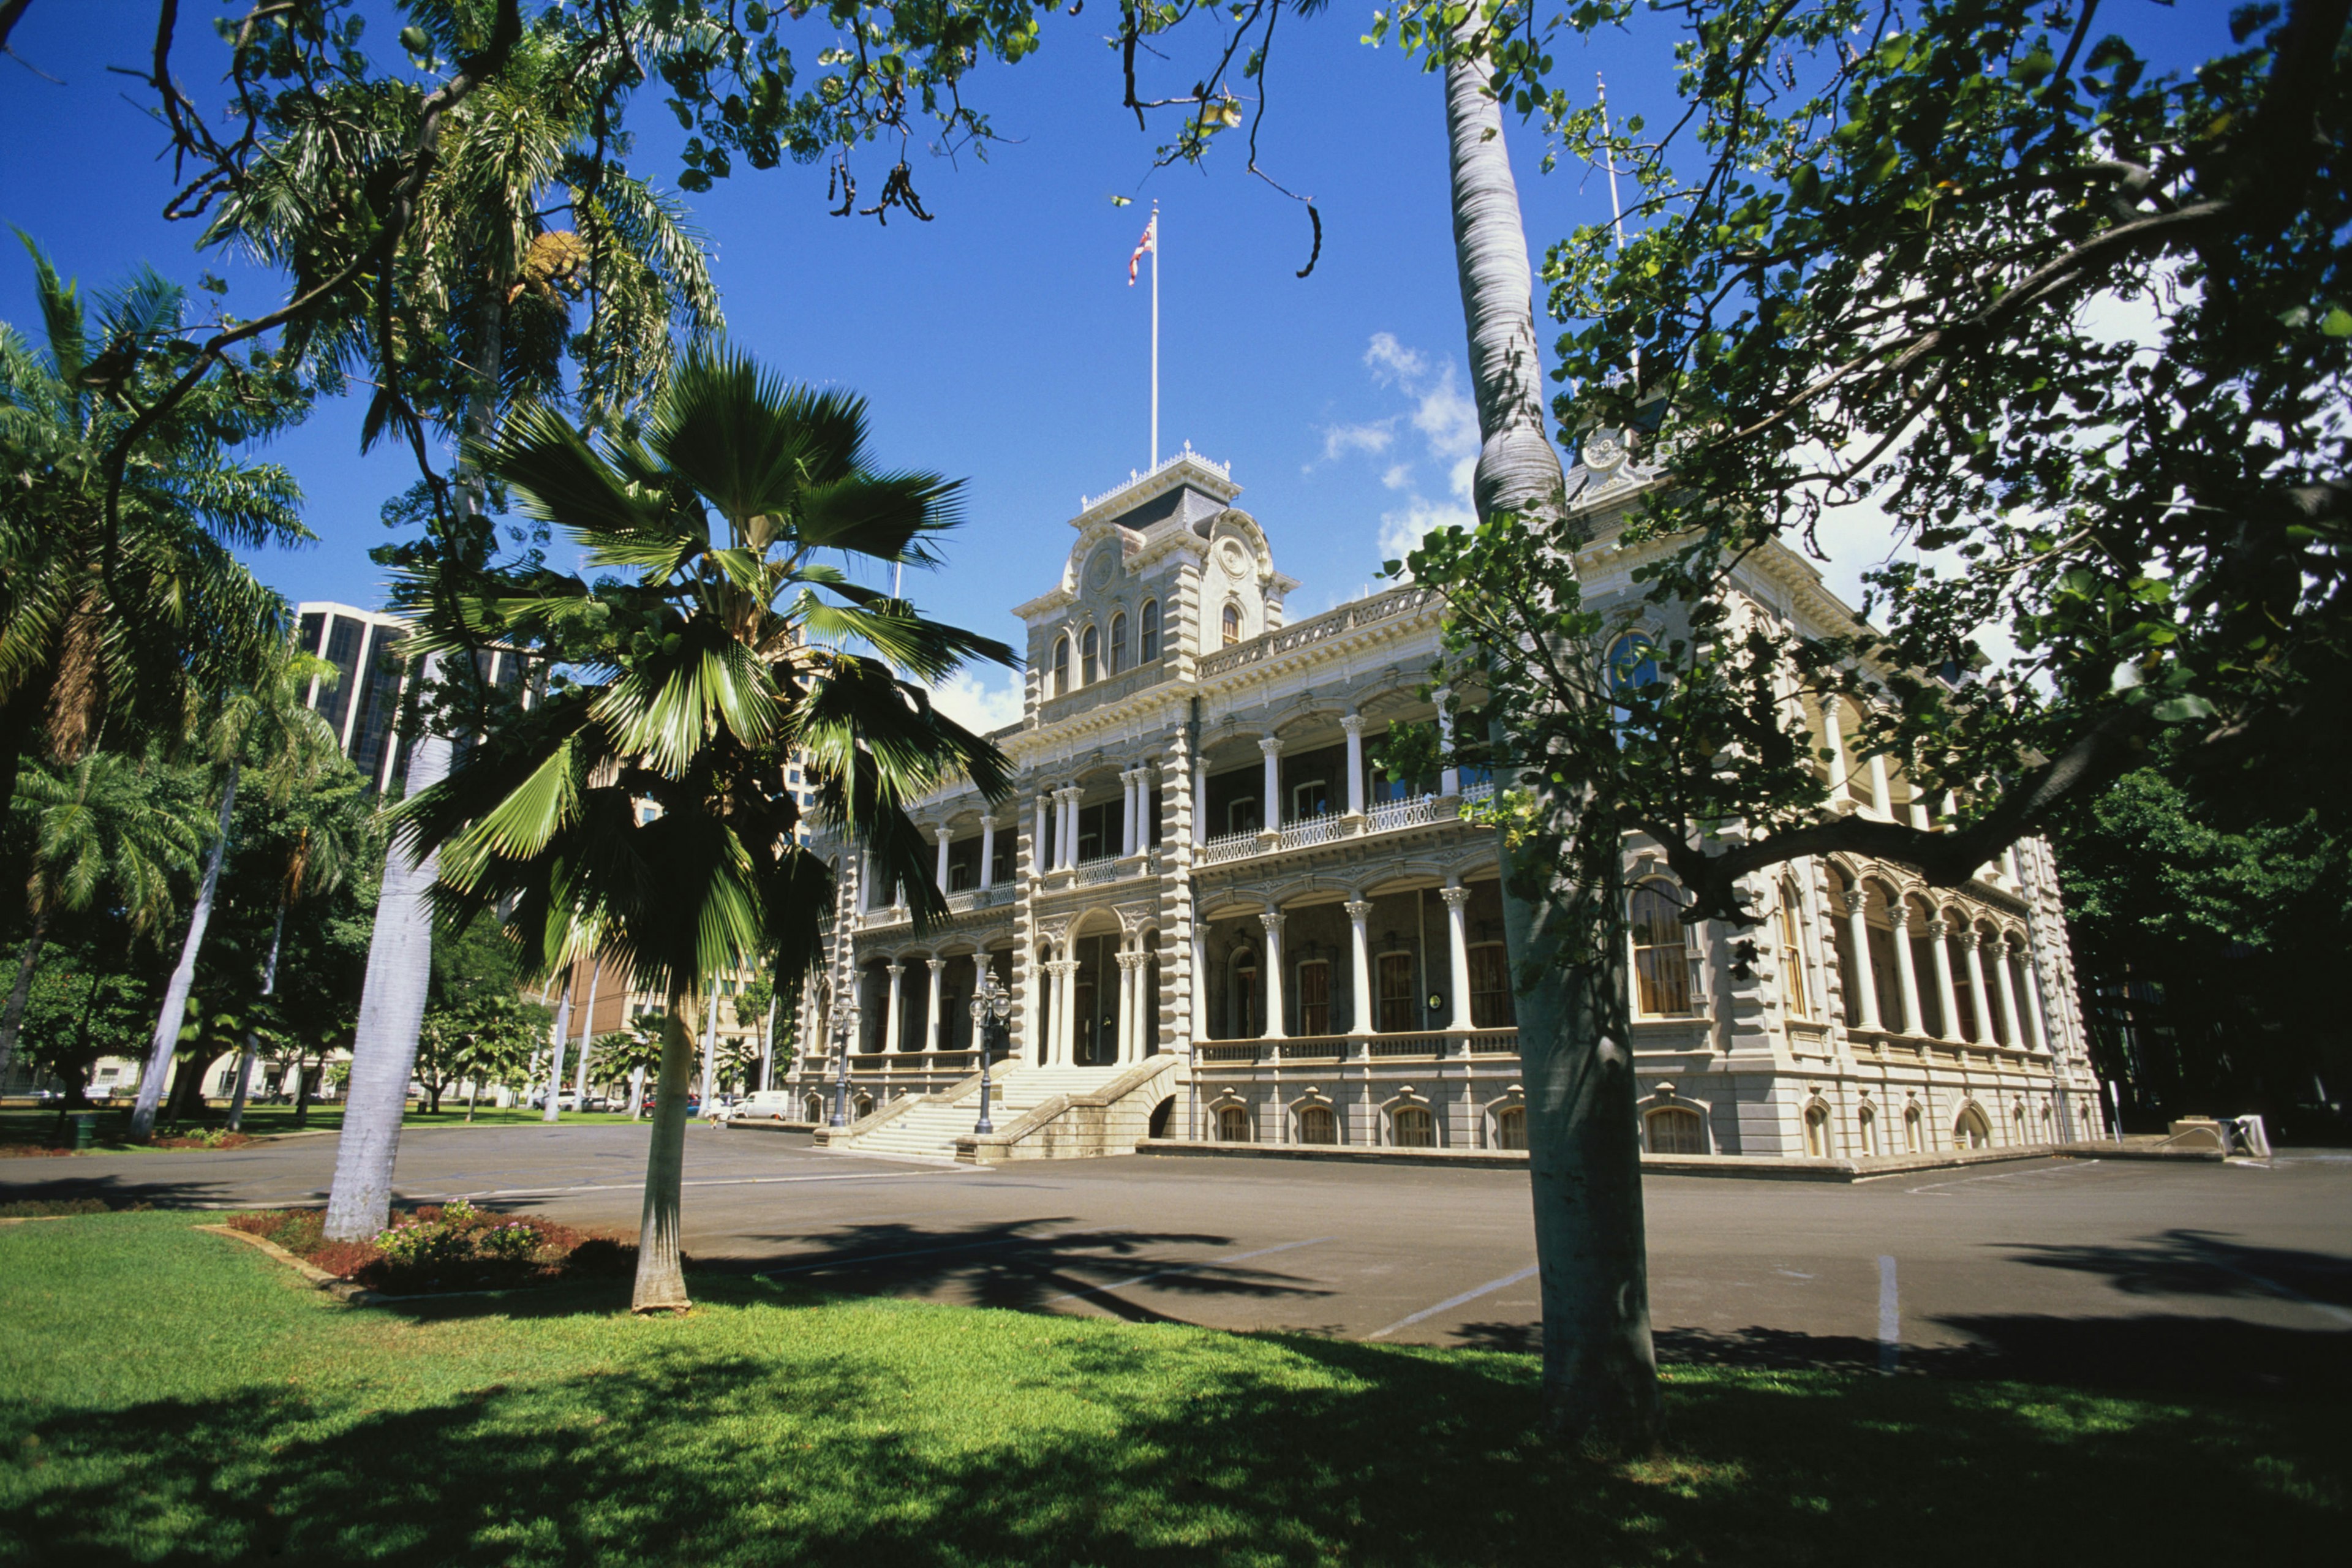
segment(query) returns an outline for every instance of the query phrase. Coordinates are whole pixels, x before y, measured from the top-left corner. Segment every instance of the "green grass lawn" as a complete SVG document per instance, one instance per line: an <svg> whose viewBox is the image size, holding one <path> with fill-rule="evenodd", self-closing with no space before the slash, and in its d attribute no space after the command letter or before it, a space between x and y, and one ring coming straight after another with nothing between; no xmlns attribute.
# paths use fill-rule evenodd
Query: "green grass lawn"
<svg viewBox="0 0 2352 1568"><path fill-rule="evenodd" d="M192 1229L193 1216L149 1212L0 1226L0 1561L30 1563L321 1562L515 1563L1150 1564L2089 1563L2334 1557L2347 1523L2345 1420L2319 1400L2172 1403L2016 1384L1838 1373L1671 1370L1669 1454L1618 1465L1553 1452L1530 1437L1534 1364L1513 1353L1412 1349L823 1296L703 1273L690 1318L632 1321L615 1287L585 1285L397 1309L339 1307L254 1248Z"/></svg>
<svg viewBox="0 0 2352 1568"><path fill-rule="evenodd" d="M339 1131L343 1110L340 1104L313 1104L299 1124L292 1105L248 1105L242 1130L256 1136L299 1131ZM58 1110L18 1106L0 1110L0 1146L51 1146L60 1140ZM124 1147L131 1112L128 1100L96 1110L99 1146L118 1152ZM439 1115L415 1107L404 1115L404 1127L467 1126L463 1100L445 1100ZM507 1126L541 1123L543 1111L520 1108L500 1110L485 1104L477 1110L473 1126ZM563 1123L626 1124L626 1113L561 1112ZM227 1111L225 1102L211 1101L204 1126L222 1126ZM69 1119L61 1136L69 1142L72 1133Z"/></svg>

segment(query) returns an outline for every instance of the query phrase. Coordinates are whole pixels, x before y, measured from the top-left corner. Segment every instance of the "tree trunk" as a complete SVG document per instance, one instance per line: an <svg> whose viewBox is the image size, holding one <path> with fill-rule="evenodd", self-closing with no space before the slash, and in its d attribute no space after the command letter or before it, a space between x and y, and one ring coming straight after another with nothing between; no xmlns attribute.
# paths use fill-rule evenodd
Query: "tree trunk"
<svg viewBox="0 0 2352 1568"><path fill-rule="evenodd" d="M1546 1425L1568 1441L1635 1452L1655 1447L1661 1420L1648 1312L1644 1231L1617 894L1614 839L1583 867L1516 868L1499 837L1507 931L1516 968L1538 976L1517 995L1543 1318L1543 1399ZM1455 245L1482 444L1473 492L1481 522L1504 510L1557 526L1563 500L1563 470L1549 437L1524 229L1498 105L1486 89L1487 67L1471 41L1475 11L1445 70ZM1560 823L1578 808L1531 777L1541 822ZM1532 879L1542 896L1525 897Z"/></svg>
<svg viewBox="0 0 2352 1568"><path fill-rule="evenodd" d="M230 762L219 807L216 837L208 856L179 959L171 976L152 1038L147 1070L142 1076L131 1123L131 1139L142 1140L151 1136L163 1087L163 1079L176 1051L196 963L208 923L228 838L239 776L238 763Z"/></svg>
<svg viewBox="0 0 2352 1568"><path fill-rule="evenodd" d="M574 993L576 989L576 967L567 973L565 988L559 1003L551 1037L550 1067L542 1121L551 1123L559 1120L565 1050Z"/></svg>
<svg viewBox="0 0 2352 1568"><path fill-rule="evenodd" d="M0 1015L0 1085L5 1084L29 1001L29 988L49 923L49 911L45 908L36 913L5 1006L5 1015Z"/></svg>
<svg viewBox="0 0 2352 1568"><path fill-rule="evenodd" d="M689 982L671 984L647 1162L639 1240L639 1255L632 1307L636 1312L685 1309L690 1304L683 1279L680 1242L683 1157L687 1122L687 1100L693 1074L695 986Z"/></svg>
<svg viewBox="0 0 2352 1568"><path fill-rule="evenodd" d="M591 982L580 1035L574 1090L579 1110L585 1110L589 1089L590 1049L593 1031L594 1011L601 975L601 959L591 956Z"/></svg>
<svg viewBox="0 0 2352 1568"><path fill-rule="evenodd" d="M630 1080L629 1116L634 1122L642 1117L643 1094L646 1068L641 1065L632 1069Z"/></svg>
<svg viewBox="0 0 2352 1568"><path fill-rule="evenodd" d="M388 851L367 966L325 1231L329 1239L365 1239L387 1227L398 1143L430 981L431 919L425 894L437 875L437 854L415 864L407 841L396 835ZM405 776L411 796L448 774L451 748L447 738L428 731L419 735ZM431 679L433 660L429 660L423 679Z"/></svg>
<svg viewBox="0 0 2352 1568"><path fill-rule="evenodd" d="M715 1089L719 984L715 976L710 984L708 1017L704 1026L699 1101L701 1112L707 1116L712 1110Z"/></svg>
<svg viewBox="0 0 2352 1568"><path fill-rule="evenodd" d="M315 1071L309 1065L306 1059L297 1057L298 1086L294 1121L297 1127L307 1125L307 1115L312 1099L317 1079L323 1075L326 1052L321 1048Z"/></svg>
<svg viewBox="0 0 2352 1568"><path fill-rule="evenodd" d="M465 1119L467 1123L473 1123L478 1104L480 1083L478 1073L469 1076L469 1090L467 1113Z"/></svg>
<svg viewBox="0 0 2352 1568"><path fill-rule="evenodd" d="M248 1096L250 1079L257 1054L257 1029L249 1027L244 1036L234 1094L227 1124L229 1131L239 1131ZM287 909L286 900L281 897L275 917L272 941L266 962L260 997L265 1001L273 995Z"/></svg>

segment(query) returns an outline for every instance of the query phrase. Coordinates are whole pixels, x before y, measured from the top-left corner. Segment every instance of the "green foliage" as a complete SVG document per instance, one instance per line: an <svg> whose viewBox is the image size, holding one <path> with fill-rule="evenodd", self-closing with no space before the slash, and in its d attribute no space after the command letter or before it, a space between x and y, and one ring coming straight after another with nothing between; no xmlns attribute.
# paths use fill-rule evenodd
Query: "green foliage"
<svg viewBox="0 0 2352 1568"><path fill-rule="evenodd" d="M381 1233L373 1239L387 1259L396 1267L419 1269L479 1260L520 1260L531 1257L540 1247L539 1233L520 1221L501 1221L480 1213L461 1198L442 1206L433 1217L409 1216Z"/></svg>
<svg viewBox="0 0 2352 1568"><path fill-rule="evenodd" d="M2352 288L2352 185L2339 162L2352 134L2343 11L2316 4L2242 14L2245 46L2180 75L2151 69L2128 36L2150 20L2019 0L1709 0L1680 8L1678 136L1602 117L1549 78L1549 37L1617 25L1631 4L1581 5L1550 19L1489 5L1477 41L1503 96L1548 120L1571 154L1630 173L1636 185L1622 250L1604 225L1585 226L1549 252L1551 310L1563 322L1554 414L1571 446L1627 448L1646 487L1621 534L1649 602L1605 618L1580 604L1577 554L1599 520L1580 515L1581 471L1546 517L1496 518L1425 547L1411 568L1451 595L1464 661L1491 660L1499 761L1537 770L1661 841L1706 912L1747 919L1738 879L1772 860L1839 847L1909 862L1955 882L2059 806L2136 765L2151 736L2186 731L2195 770L2225 792L2252 781L2314 798L2352 762L2352 643L2346 631L2351 342L2329 326ZM1873 629L1819 637L1727 597L1728 574L1761 552L1809 549L1834 508L1875 508L1888 519L1890 560L1868 574ZM1862 704L1848 740L1927 797L1959 799L1957 832L1832 816L1806 708L1842 695ZM1601 668L1609 642L1636 616L1657 625L1655 680L1631 690ZM1706 837L1730 821L1745 825L1736 847Z"/></svg>
<svg viewBox="0 0 2352 1568"><path fill-rule="evenodd" d="M0 1528L24 1558L342 1561L368 1554L548 1565L881 1563L989 1568L1049 1563L1538 1564L1627 1568L1676 1559L1783 1567L1874 1563L1895 1537L1934 1568L1996 1561L2023 1540L2060 1562L2227 1557L2254 1516L2282 1557L2325 1562L2345 1529L2347 1454L2332 1370L2260 1397L2131 1394L1998 1379L1683 1363L1664 1370L1669 1442L1657 1457L1612 1462L1562 1450L1532 1433L1536 1358L1490 1350L1420 1348L772 1289L737 1275L698 1273L694 1313L649 1322L619 1311L615 1287L584 1282L510 1296L352 1310L293 1285L282 1264L171 1213L0 1226L2 1444L26 1458L0 1471ZM1954 1506L1955 1490L2000 1506Z"/></svg>
<svg viewBox="0 0 2352 1568"><path fill-rule="evenodd" d="M928 891L925 841L904 808L951 773L967 773L991 799L1008 787L997 750L932 710L923 688L974 657L1011 662L1003 644L931 621L814 557L835 551L888 565L933 563L932 540L955 523L954 486L932 475L877 473L866 454L864 405L853 397L785 386L745 359L689 352L656 405L643 437L587 439L546 407L517 409L485 468L609 574L592 582L550 571L478 572L446 558L415 581L423 647L450 648L486 637L540 649L551 663L581 671L472 752L448 779L401 805L405 829L442 854L436 904L453 922L500 909L533 974L595 951L664 995L697 995L709 977L753 963L795 975L814 963L831 872L795 838L803 810L785 772L798 765L814 792L814 820L866 842L892 873ZM944 910L931 892L916 912L926 922Z"/></svg>
<svg viewBox="0 0 2352 1568"><path fill-rule="evenodd" d="M1404 722L1392 725L1383 736L1366 749L1367 759L1389 780L1402 786L1409 795L1433 794L1444 763L1440 732L1437 724Z"/></svg>

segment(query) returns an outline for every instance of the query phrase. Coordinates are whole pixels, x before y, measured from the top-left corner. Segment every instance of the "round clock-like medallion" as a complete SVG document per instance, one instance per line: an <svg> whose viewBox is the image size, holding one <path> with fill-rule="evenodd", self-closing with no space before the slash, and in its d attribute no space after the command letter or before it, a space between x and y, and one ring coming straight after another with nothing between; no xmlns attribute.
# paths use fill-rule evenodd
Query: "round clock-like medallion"
<svg viewBox="0 0 2352 1568"><path fill-rule="evenodd" d="M1236 579L1246 577L1249 565L1249 552L1240 540L1229 536L1220 542L1218 548L1218 555L1220 563L1228 575Z"/></svg>
<svg viewBox="0 0 2352 1568"><path fill-rule="evenodd" d="M1106 550L1097 553L1089 563L1087 573L1087 579L1089 585L1097 591L1109 585L1117 568L1112 551Z"/></svg>

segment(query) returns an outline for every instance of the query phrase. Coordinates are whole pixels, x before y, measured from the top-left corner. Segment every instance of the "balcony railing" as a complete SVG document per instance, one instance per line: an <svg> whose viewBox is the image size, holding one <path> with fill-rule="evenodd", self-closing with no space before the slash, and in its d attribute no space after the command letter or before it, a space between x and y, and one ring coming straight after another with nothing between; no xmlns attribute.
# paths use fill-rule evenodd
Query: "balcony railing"
<svg viewBox="0 0 2352 1568"><path fill-rule="evenodd" d="M1343 837L1343 816L1327 812L1286 825L1281 831L1280 847L1286 850L1333 842Z"/></svg>
<svg viewBox="0 0 2352 1568"><path fill-rule="evenodd" d="M1433 824L1458 816L1459 806L1441 796L1426 795L1374 805L1367 814L1367 833L1377 834Z"/></svg>
<svg viewBox="0 0 2352 1568"><path fill-rule="evenodd" d="M1509 1027L1491 1029L1424 1031L1393 1034L1355 1034L1202 1042L1195 1049L1196 1060L1202 1065L1250 1065L1269 1062L1367 1060L1391 1058L1436 1059L1464 1056L1488 1057L1516 1055L1520 1047L1517 1029Z"/></svg>
<svg viewBox="0 0 2352 1568"><path fill-rule="evenodd" d="M1072 881L1073 886L1091 886L1108 883L1116 879L1120 872L1120 859L1108 857L1088 861L1082 861L1076 867Z"/></svg>
<svg viewBox="0 0 2352 1568"><path fill-rule="evenodd" d="M1200 862L1204 865L1211 865L1255 854L1259 847L1259 834L1255 829L1230 833L1208 839L1201 847Z"/></svg>

